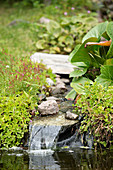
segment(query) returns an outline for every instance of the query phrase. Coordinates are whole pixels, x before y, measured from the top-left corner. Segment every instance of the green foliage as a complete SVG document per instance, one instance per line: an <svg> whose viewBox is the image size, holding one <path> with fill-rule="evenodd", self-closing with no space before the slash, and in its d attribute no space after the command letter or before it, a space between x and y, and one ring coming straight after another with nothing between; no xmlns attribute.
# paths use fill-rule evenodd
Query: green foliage
<svg viewBox="0 0 113 170"><path fill-rule="evenodd" d="M33 108L37 105L32 101L32 98L24 93L22 93L20 94L8 97L0 95L0 147L5 148L11 147L13 146L17 146L22 143L21 142L21 141L24 136L24 133L28 131L28 124L30 120L31 115L30 115L29 111L35 109Z"/></svg>
<svg viewBox="0 0 113 170"><path fill-rule="evenodd" d="M87 84L86 83L84 87L85 89L85 95L81 95L81 97L77 100L76 107L77 111L79 109L81 113L84 117L84 119L81 123L80 129L81 133L87 132L89 130L94 137L94 145L95 147L99 144L103 145L105 147L111 146L113 143L113 134L112 136L113 128L113 90L113 86L109 86L108 88L104 87L103 86L99 84L99 86L96 82L91 85Z"/></svg>
<svg viewBox="0 0 113 170"><path fill-rule="evenodd" d="M75 47L75 48L70 55L69 60L75 66L75 71L70 74L70 77L74 77L73 81L74 85L74 87L72 83L72 87L79 93L84 93L84 81L79 82L77 81L83 78L83 75L87 82L90 79L97 82L107 86L110 85L112 85L113 77L113 58L112 60L113 54L113 35L112 31L113 27L113 22L109 22L107 21L102 23L101 23L96 26L89 31L83 38L82 40L82 44ZM112 41L110 47L102 47L98 45L87 45L88 42L100 42L101 38L103 38L106 40L107 40L111 39ZM79 91L78 89L79 86ZM78 73L78 77L77 75Z"/></svg>
<svg viewBox="0 0 113 170"><path fill-rule="evenodd" d="M37 103L38 103L40 99L37 94L43 93L41 94L49 95L49 86L46 80L47 77L50 77L54 82L54 77L56 76L52 73L51 69L46 69L45 65L36 63L32 63L30 59L23 58L19 59L16 57L11 56L7 55L6 51L4 49L0 54L1 58L0 65L0 147L6 147L6 148L17 145L16 146L20 145L26 131L27 133L28 129L28 124L30 120L31 116L29 112L32 112L37 107Z"/></svg>
<svg viewBox="0 0 113 170"><path fill-rule="evenodd" d="M55 22L57 21L50 20L50 22L46 24L35 24L33 30L36 30L38 37L39 40L37 41L36 46L38 51L40 51L52 53L60 53L67 54L71 52L74 48L74 46L80 42L81 42L83 36L86 34L87 30L89 30L97 23L97 19L91 16L92 14L91 15L85 14L81 14L77 16L67 17L62 17L60 20L60 22Z"/></svg>
<svg viewBox="0 0 113 170"><path fill-rule="evenodd" d="M20 59L19 59L15 57L7 55L7 54L4 50L1 54L0 52L1 57L0 68L0 87L1 85L0 93L6 95L13 95L14 93L18 93L18 91L24 91L35 98L36 99L38 99L37 94L38 93L44 93L49 92L49 86L47 82L46 83L46 78L49 77L53 80L54 80L55 75L53 75L51 69L46 69L46 68L43 64L33 63L32 63L30 59L24 59L26 58Z"/></svg>

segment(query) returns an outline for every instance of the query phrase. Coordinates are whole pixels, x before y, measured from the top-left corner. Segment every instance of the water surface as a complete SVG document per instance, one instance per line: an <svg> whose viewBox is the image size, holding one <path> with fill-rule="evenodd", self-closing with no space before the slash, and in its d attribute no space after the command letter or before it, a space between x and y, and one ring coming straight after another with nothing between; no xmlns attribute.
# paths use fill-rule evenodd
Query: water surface
<svg viewBox="0 0 113 170"><path fill-rule="evenodd" d="M113 149L112 151L106 150L102 152L94 152L94 150L79 149L75 149L75 150L62 151L56 152L49 150L40 150L31 152L21 151L0 151L0 170L27 170L32 169L39 170L90 170L88 169L95 170L113 170Z"/></svg>

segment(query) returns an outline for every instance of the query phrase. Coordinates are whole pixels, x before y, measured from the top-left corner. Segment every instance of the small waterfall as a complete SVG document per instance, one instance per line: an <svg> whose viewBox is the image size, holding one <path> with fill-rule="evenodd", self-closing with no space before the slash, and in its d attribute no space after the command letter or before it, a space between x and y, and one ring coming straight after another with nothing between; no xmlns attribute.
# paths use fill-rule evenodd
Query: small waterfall
<svg viewBox="0 0 113 170"><path fill-rule="evenodd" d="M29 125L31 126L30 129L31 132L29 146L29 150L35 150L46 149L50 149L54 147L55 145L55 141L62 127L61 126L51 125Z"/></svg>

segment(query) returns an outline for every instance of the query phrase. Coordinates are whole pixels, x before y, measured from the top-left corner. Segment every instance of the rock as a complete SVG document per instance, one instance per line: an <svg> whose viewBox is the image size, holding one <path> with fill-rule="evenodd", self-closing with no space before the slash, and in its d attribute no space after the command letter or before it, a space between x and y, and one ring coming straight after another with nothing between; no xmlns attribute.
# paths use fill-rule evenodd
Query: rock
<svg viewBox="0 0 113 170"><path fill-rule="evenodd" d="M69 84L70 82L70 80L65 78L60 79L62 80L62 82L66 83L64 84Z"/></svg>
<svg viewBox="0 0 113 170"><path fill-rule="evenodd" d="M47 66L47 68L51 68L53 73L63 74L67 75L65 74L69 74L73 71L74 71L75 66L72 65L68 60L69 56L67 55L54 54L40 53L36 52L38 53L34 53L30 58L33 62L37 62L39 63L41 62Z"/></svg>
<svg viewBox="0 0 113 170"><path fill-rule="evenodd" d="M72 106L73 102L74 101L68 101L70 100L66 101L65 101L60 104L59 105L59 110L64 113L65 113L69 110L73 110L74 107Z"/></svg>
<svg viewBox="0 0 113 170"><path fill-rule="evenodd" d="M46 95L42 93L38 94L38 97L40 101L45 100L46 100Z"/></svg>
<svg viewBox="0 0 113 170"><path fill-rule="evenodd" d="M56 78L56 86L52 86L52 95L62 94L67 91L67 89L65 85L65 82L64 84L60 78Z"/></svg>
<svg viewBox="0 0 113 170"><path fill-rule="evenodd" d="M51 100L49 101L54 100L58 103L62 102L62 98L58 98L53 96L48 96L50 97L46 97L47 101Z"/></svg>
<svg viewBox="0 0 113 170"><path fill-rule="evenodd" d="M69 111L67 111L65 115L65 117L66 119L75 120L78 118L78 115Z"/></svg>
<svg viewBox="0 0 113 170"><path fill-rule="evenodd" d="M72 139L71 137L73 136L73 140L75 139L75 133L74 128L76 131L76 125L78 122L79 121L67 120L65 118L65 114L57 114L53 116L43 117L38 117L38 120L31 124L30 123L29 129L30 133L29 150L45 149L49 149L56 148L57 143L57 141L59 146L64 146L64 142L62 143L66 138L67 136L68 140L68 143L71 142L69 139Z"/></svg>
<svg viewBox="0 0 113 170"><path fill-rule="evenodd" d="M50 22L51 20L47 18L43 17L41 17L39 21L42 25L42 23L45 24L46 24Z"/></svg>
<svg viewBox="0 0 113 170"><path fill-rule="evenodd" d="M57 102L54 100L47 100L49 101L44 101L39 105L38 106L38 111L39 111L41 115L50 115L57 114L59 112L59 108Z"/></svg>
<svg viewBox="0 0 113 170"><path fill-rule="evenodd" d="M56 83L52 82L54 81L49 78L46 78L46 82L51 86L52 86Z"/></svg>

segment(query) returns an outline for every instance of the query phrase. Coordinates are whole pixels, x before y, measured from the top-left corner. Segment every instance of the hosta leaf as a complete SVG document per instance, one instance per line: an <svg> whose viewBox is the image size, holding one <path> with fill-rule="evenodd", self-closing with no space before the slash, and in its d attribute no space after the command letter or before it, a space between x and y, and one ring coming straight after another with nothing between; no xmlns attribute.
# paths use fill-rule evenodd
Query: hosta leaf
<svg viewBox="0 0 113 170"><path fill-rule="evenodd" d="M40 40L36 43L36 47L39 49L44 49L45 47L46 41L44 40Z"/></svg>
<svg viewBox="0 0 113 170"><path fill-rule="evenodd" d="M106 33L106 29L108 22L108 21L101 23L97 25L88 32L84 37L82 41L83 44L87 39L94 37L95 39L95 41L99 41L102 35L102 33L103 35L105 31Z"/></svg>
<svg viewBox="0 0 113 170"><path fill-rule="evenodd" d="M52 20L48 23L47 23L46 27L48 32L50 33L54 32L54 29L60 28L60 24L59 23Z"/></svg>
<svg viewBox="0 0 113 170"><path fill-rule="evenodd" d="M72 45L74 42L74 40L72 36L66 36L65 39L65 44L68 45Z"/></svg>
<svg viewBox="0 0 113 170"><path fill-rule="evenodd" d="M69 53L69 51L70 53L72 49L71 48L71 47L65 47L64 50L65 51Z"/></svg>
<svg viewBox="0 0 113 170"><path fill-rule="evenodd" d="M85 94L85 90L84 85L87 81L88 82L92 84L93 83L90 79L83 77L81 77L75 81L71 83L71 87L73 87L75 91L79 94Z"/></svg>
<svg viewBox="0 0 113 170"><path fill-rule="evenodd" d="M67 99L73 99L74 100L76 96L76 92L73 88L65 97Z"/></svg>
<svg viewBox="0 0 113 170"><path fill-rule="evenodd" d="M76 47L70 55L69 60L72 62L70 63L77 62L84 62L89 64L90 62L91 64L91 59L88 53L88 49L86 48L85 47L85 43L84 43L81 45L76 46Z"/></svg>
<svg viewBox="0 0 113 170"><path fill-rule="evenodd" d="M99 83L105 86L113 86L113 66L111 66L105 65L101 67L101 74L97 77L95 81L98 83Z"/></svg>
<svg viewBox="0 0 113 170"><path fill-rule="evenodd" d="M108 52L107 54L107 58L113 57L113 22L110 22L107 26L107 33L112 41Z"/></svg>
<svg viewBox="0 0 113 170"><path fill-rule="evenodd" d="M72 72L70 73L70 77L78 77L83 75L87 72L87 68L77 68Z"/></svg>

